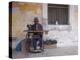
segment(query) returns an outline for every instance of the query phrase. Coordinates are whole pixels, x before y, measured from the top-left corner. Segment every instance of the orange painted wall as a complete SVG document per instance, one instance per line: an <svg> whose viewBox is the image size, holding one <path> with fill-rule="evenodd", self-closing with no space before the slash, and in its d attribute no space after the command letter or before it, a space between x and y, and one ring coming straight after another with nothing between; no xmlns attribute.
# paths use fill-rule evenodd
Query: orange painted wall
<svg viewBox="0 0 80 60"><path fill-rule="evenodd" d="M26 33L27 32L23 32L26 28L27 30L26 25L29 24L33 24L33 21L34 17L38 17L41 24L42 22L42 4L38 3L31 3L17 2L13 2L12 5L12 37L23 38L25 37Z"/></svg>

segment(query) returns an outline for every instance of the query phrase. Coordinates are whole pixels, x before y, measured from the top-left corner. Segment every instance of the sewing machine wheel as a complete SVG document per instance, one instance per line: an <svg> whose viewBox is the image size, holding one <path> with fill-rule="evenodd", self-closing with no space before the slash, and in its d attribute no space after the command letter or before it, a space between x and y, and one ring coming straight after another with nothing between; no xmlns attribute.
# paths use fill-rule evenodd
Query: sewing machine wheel
<svg viewBox="0 0 80 60"><path fill-rule="evenodd" d="M31 53L40 53L44 50L30 50Z"/></svg>
<svg viewBox="0 0 80 60"><path fill-rule="evenodd" d="M44 50L42 49L38 49L34 50L32 47L29 52L34 53L40 53Z"/></svg>

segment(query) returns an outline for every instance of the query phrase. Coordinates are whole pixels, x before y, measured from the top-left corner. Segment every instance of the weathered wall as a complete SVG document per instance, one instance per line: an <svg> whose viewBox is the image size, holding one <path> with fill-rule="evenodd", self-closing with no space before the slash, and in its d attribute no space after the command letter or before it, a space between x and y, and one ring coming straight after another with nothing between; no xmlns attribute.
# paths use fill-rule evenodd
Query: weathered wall
<svg viewBox="0 0 80 60"><path fill-rule="evenodd" d="M41 19L42 21L42 6L39 2L38 4L36 3L31 3L17 2L13 2L12 7L12 37L18 37L16 38L21 39L25 38L26 34L26 32L23 32L26 28L27 30L26 25L29 24L33 24L34 17L38 17L40 21L40 23L42 23Z"/></svg>
<svg viewBox="0 0 80 60"><path fill-rule="evenodd" d="M43 13L44 12L43 14L45 19L46 17L46 22L47 20L46 24L48 26L46 26L48 30L49 28L49 32L48 35L44 38L47 39L53 39L54 41L54 39L58 41L57 47L58 46L59 47L72 46L77 46L78 42L78 30L77 32L78 28L78 7L74 5L70 5L69 8L69 19L70 25L49 25L47 22L48 22L47 18L48 20L47 14L49 14L45 11L49 10L47 8L47 4L43 4L46 5L42 7L44 7L43 11L44 9ZM46 15L45 16L45 14L46 14Z"/></svg>
<svg viewBox="0 0 80 60"><path fill-rule="evenodd" d="M46 39L53 39L54 41L54 39L58 41L57 47L58 45L58 47L73 46L77 46L78 40L78 30L77 32L78 28L77 26L78 22L78 16L77 18L78 12L78 7L73 5L70 5L69 8L69 19L70 25L63 25L65 26L61 25L49 25L48 22L48 15L47 11L48 13L47 4L43 4L37 3L39 4L35 3L14 3L13 6L12 11L13 9L12 16L12 35L13 37L17 37L19 41L20 40L21 40L25 38L26 34L26 32L23 32L26 28L27 30L26 25L29 24L33 24L33 21L34 17L37 17L35 16L39 17L40 23L43 24L44 29L49 29L49 31L48 35L45 35L44 33L44 39L43 37L44 41Z"/></svg>

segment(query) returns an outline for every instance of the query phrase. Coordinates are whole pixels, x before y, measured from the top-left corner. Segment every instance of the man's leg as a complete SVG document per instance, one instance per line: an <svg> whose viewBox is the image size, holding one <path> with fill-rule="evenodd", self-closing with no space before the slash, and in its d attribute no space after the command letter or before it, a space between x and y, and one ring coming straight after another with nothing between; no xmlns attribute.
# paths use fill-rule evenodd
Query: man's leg
<svg viewBox="0 0 80 60"><path fill-rule="evenodd" d="M42 38L41 37L38 39L39 41L40 50L42 47Z"/></svg>
<svg viewBox="0 0 80 60"><path fill-rule="evenodd" d="M33 41L33 47L35 51L36 49L36 39L34 37L33 39L32 43Z"/></svg>

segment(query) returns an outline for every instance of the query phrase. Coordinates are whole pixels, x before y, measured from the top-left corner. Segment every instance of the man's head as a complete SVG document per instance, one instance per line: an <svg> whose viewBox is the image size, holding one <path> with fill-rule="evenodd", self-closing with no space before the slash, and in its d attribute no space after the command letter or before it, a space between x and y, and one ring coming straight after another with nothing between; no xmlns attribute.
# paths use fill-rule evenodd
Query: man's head
<svg viewBox="0 0 80 60"><path fill-rule="evenodd" d="M38 18L36 16L34 19L34 24L38 24L39 22Z"/></svg>

